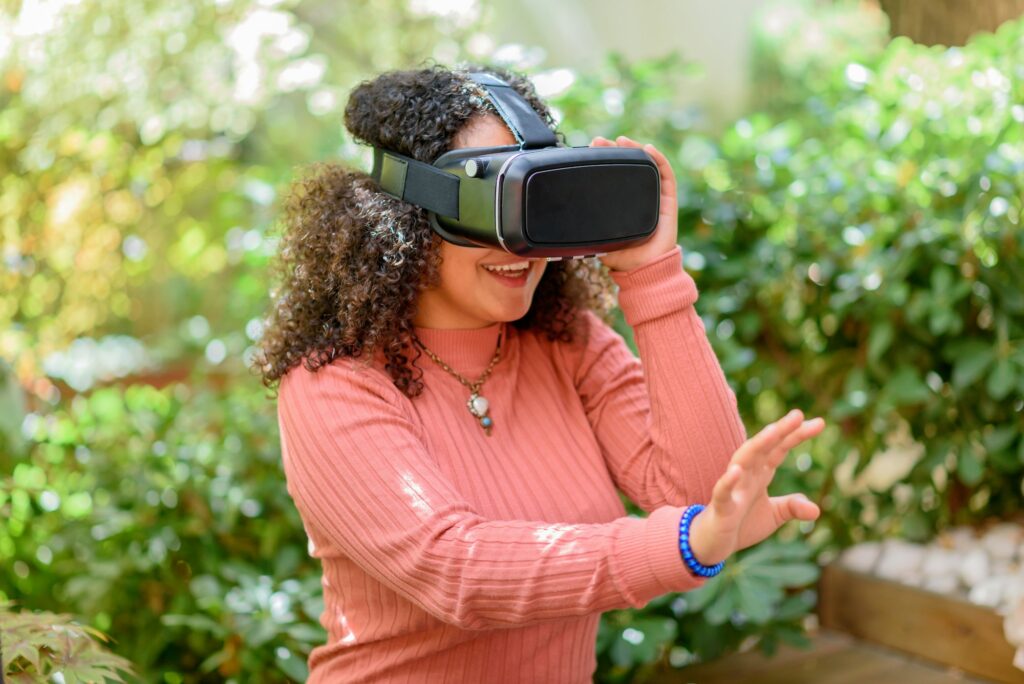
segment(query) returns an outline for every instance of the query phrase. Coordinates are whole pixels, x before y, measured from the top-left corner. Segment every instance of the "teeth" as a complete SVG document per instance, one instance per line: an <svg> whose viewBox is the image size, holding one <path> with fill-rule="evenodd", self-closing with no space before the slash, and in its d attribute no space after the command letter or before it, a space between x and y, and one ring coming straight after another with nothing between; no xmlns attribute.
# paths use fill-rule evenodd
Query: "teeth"
<svg viewBox="0 0 1024 684"><path fill-rule="evenodd" d="M529 268L529 262L521 262L519 263L499 266L495 265L485 265L484 268L493 272L500 272L512 274L517 274Z"/></svg>

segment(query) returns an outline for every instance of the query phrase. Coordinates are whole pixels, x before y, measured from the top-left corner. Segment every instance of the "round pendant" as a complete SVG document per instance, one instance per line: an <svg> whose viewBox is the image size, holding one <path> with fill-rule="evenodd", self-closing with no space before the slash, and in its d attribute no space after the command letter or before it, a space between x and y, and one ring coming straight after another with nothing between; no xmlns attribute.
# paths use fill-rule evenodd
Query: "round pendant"
<svg viewBox="0 0 1024 684"><path fill-rule="evenodd" d="M489 403L487 399L476 394L472 394L467 403L470 412L478 418L482 418L488 413L489 407Z"/></svg>
<svg viewBox="0 0 1024 684"><path fill-rule="evenodd" d="M489 403L487 399L474 393L470 397L467 403L467 407L472 415L477 418L481 426L489 437L491 430L493 426L493 419L488 415L489 407Z"/></svg>

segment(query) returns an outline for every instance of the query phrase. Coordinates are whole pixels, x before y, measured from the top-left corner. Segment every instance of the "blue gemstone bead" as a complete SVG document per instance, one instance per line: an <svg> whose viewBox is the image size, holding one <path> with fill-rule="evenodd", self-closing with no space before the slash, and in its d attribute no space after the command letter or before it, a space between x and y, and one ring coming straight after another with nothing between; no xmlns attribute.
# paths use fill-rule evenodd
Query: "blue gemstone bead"
<svg viewBox="0 0 1024 684"><path fill-rule="evenodd" d="M489 427L493 424L491 418L487 417L483 417L481 420L481 424L485 427Z"/></svg>

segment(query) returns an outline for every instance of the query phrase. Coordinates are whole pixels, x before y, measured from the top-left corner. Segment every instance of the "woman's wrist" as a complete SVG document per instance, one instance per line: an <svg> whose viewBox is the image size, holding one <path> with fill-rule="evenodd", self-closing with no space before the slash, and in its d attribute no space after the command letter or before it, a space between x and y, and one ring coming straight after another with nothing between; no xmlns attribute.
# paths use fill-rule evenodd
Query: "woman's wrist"
<svg viewBox="0 0 1024 684"><path fill-rule="evenodd" d="M720 540L716 540L709 526L713 513L705 509L694 516L689 525L689 533L688 537L689 545L695 559L700 564L706 566L713 566L725 560L731 553L720 548Z"/></svg>

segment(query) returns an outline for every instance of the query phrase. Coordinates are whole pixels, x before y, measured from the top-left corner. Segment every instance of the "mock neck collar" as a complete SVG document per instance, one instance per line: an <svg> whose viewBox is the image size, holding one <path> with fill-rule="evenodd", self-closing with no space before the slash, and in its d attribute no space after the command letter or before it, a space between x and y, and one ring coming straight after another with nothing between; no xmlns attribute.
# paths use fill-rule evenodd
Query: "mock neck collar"
<svg viewBox="0 0 1024 684"><path fill-rule="evenodd" d="M473 381L486 368L495 354L499 336L505 326L505 336L502 342L502 357L504 358L509 350L508 337L512 327L504 323L495 323L486 327L474 329L443 329L414 327L415 334L426 347L455 371ZM418 365L423 368L431 366L442 372L445 372L424 353Z"/></svg>

